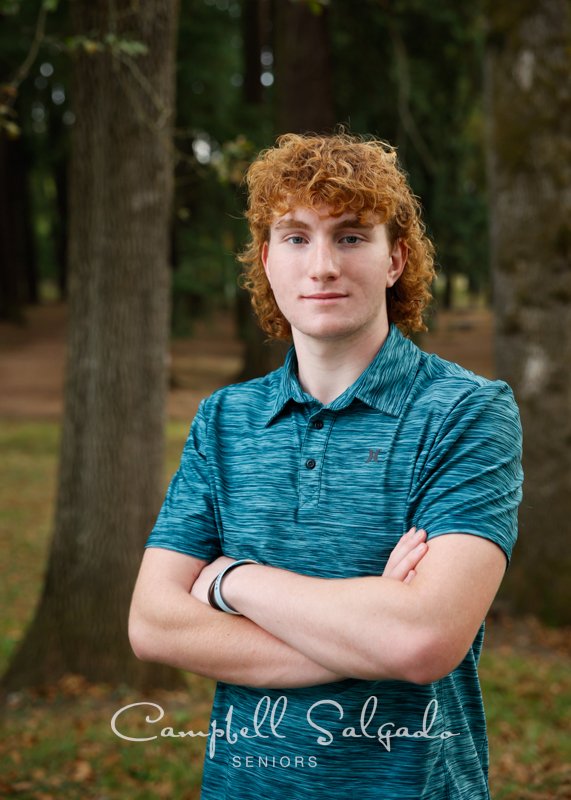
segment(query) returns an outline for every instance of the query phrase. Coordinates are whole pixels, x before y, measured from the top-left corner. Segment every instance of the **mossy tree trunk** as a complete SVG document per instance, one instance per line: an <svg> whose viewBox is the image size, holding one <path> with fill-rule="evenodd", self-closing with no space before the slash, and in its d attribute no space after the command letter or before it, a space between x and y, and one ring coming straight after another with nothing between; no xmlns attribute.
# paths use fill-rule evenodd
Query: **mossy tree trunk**
<svg viewBox="0 0 571 800"><path fill-rule="evenodd" d="M568 539L571 528L571 254L571 98L569 79L571 72L571 12L567 0L538 0L515 3L510 0L490 0L488 13L487 94L489 129L489 180L491 192L491 230L495 296L497 372L512 385L521 410L524 433L525 494L520 516L520 538L505 584L505 594L517 609L536 612L549 622L571 623L571 558Z"/></svg>
<svg viewBox="0 0 571 800"><path fill-rule="evenodd" d="M163 489L163 456L169 317L169 278L168 261L173 169L172 136L174 97L174 64L177 0L135 3L130 0L75 0L70 4L75 34L97 40L76 51L74 67L73 101L76 120L73 130L70 175L69 260L70 335L59 482L54 533L43 591L36 615L3 680L4 689L45 684L71 672L95 681L138 686L171 685L180 680L177 672L136 661L127 638L127 620L130 597L146 539L160 505ZM136 56L127 40L143 43L148 51Z"/></svg>

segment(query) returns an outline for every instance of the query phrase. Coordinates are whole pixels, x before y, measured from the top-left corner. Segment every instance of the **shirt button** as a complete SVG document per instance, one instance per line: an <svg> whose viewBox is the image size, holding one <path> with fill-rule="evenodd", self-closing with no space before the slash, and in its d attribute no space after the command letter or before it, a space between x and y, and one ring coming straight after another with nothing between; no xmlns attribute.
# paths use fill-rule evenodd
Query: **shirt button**
<svg viewBox="0 0 571 800"><path fill-rule="evenodd" d="M323 428L324 422L320 419L317 420L313 421L312 426L313 424L313 428L318 429L318 430Z"/></svg>
<svg viewBox="0 0 571 800"><path fill-rule="evenodd" d="M316 464L316 461L313 459L308 459L305 463L306 468L311 470L315 468Z"/></svg>

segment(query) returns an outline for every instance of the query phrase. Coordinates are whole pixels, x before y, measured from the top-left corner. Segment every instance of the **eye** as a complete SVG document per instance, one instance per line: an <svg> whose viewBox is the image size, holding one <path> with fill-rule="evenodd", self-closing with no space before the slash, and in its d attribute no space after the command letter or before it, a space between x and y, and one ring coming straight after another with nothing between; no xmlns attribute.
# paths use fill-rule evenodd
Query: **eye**
<svg viewBox="0 0 571 800"><path fill-rule="evenodd" d="M361 240L360 236L349 234L344 236L343 236L340 241L344 243L349 245L353 245L358 244Z"/></svg>
<svg viewBox="0 0 571 800"><path fill-rule="evenodd" d="M290 235L292 236L287 237L286 241L294 245L301 244L304 242L304 238L302 236L298 235Z"/></svg>

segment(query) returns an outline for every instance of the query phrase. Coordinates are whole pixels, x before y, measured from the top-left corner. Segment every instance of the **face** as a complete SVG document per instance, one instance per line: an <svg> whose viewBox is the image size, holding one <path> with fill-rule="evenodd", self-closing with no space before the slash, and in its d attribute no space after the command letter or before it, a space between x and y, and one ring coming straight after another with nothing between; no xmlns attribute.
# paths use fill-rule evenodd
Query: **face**
<svg viewBox="0 0 571 800"><path fill-rule="evenodd" d="M291 326L294 343L298 344L302 339L325 340L344 340L386 335L388 328L386 290L394 284L402 272L406 259L406 248L400 241L390 246L385 226L372 218L360 221L352 211L335 217L330 215L326 207L315 209L298 207L275 220L270 228L270 240L263 248L262 261L278 306Z"/></svg>

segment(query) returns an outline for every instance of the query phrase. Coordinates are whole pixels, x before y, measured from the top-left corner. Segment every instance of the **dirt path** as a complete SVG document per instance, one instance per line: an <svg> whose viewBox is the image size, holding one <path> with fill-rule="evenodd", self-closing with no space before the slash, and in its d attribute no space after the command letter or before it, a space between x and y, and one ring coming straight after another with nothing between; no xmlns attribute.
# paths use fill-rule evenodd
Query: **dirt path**
<svg viewBox="0 0 571 800"><path fill-rule="evenodd" d="M22 326L0 324L0 417L22 419L60 419L63 408L63 391L66 353L67 309L60 303L28 308L26 325ZM233 379L241 367L242 345L236 340L230 316L223 316L207 323L198 323L193 339L175 340L171 346L171 386L168 399L169 418L187 420L193 416L201 398Z"/></svg>
<svg viewBox="0 0 571 800"><path fill-rule="evenodd" d="M67 310L63 304L49 304L28 309L26 325L22 326L0 323L0 417L22 419L57 419L61 418L66 346ZM201 398L235 378L241 367L242 346L236 339L231 316L227 315L197 324L192 339L176 340L171 344L171 387L168 400L168 411L170 419L191 420ZM492 326L490 312L483 310L440 314L436 329L425 337L422 345L425 350L439 354L487 377L492 377Z"/></svg>

